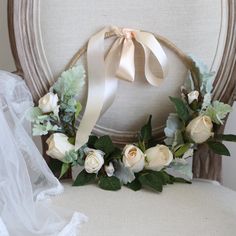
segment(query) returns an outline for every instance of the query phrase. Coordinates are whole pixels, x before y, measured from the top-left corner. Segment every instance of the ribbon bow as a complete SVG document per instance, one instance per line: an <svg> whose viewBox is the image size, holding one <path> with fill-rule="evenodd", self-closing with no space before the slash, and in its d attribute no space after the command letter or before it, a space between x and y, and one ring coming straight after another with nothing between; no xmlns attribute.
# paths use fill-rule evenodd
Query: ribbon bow
<svg viewBox="0 0 236 236"><path fill-rule="evenodd" d="M167 74L167 57L160 44L156 39L153 34L137 30L113 27L107 27L90 38L88 43L87 52L88 80L88 91L86 107L76 135L76 142L75 147L79 148L86 143L91 132L101 114L103 114L112 104L115 98L118 84L118 79L121 79L133 82L135 78L135 71L134 58L135 46L134 41L137 41L142 47L144 51L145 59L144 65L145 77L150 84L157 87L162 83ZM111 31L114 32L117 38L111 46L104 60L104 42L106 33ZM160 73L157 76L153 74L150 68L150 56L151 52L154 56L156 65L160 69Z"/></svg>

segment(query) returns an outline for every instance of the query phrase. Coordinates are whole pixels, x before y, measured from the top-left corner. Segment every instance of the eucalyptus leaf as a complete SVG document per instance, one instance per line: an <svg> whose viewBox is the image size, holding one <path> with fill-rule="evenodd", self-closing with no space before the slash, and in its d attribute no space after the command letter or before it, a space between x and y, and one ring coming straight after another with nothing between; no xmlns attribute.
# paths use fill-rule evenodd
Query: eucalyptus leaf
<svg viewBox="0 0 236 236"><path fill-rule="evenodd" d="M65 154L65 158L64 156L63 162L68 163L70 163L75 164L75 163L78 158L78 152L75 150L69 150L71 151L67 151Z"/></svg>
<svg viewBox="0 0 236 236"><path fill-rule="evenodd" d="M183 176L188 179L192 179L193 175L192 171L192 167L185 159L179 158L177 158L173 160L171 164L170 169L172 169L174 172L175 173L180 175Z"/></svg>
<svg viewBox="0 0 236 236"><path fill-rule="evenodd" d="M191 75L189 71L187 78L184 83L184 88L189 92L193 91L194 89L195 91L193 80Z"/></svg>
<svg viewBox="0 0 236 236"><path fill-rule="evenodd" d="M181 129L182 125L182 123L179 118L177 114L175 113L170 113L167 119L166 123L166 127L164 131L166 136L169 137L174 137L174 135L177 129Z"/></svg>
<svg viewBox="0 0 236 236"><path fill-rule="evenodd" d="M211 93L213 87L214 73L209 71L206 65L201 61L195 57L191 55L192 60L193 58L192 68L191 66L192 76L195 81L194 80L195 88L193 89L200 91L202 95L205 95L207 93Z"/></svg>
<svg viewBox="0 0 236 236"><path fill-rule="evenodd" d="M130 169L130 168L124 166L124 165L120 160L118 161L114 161L113 164L115 169L114 176L116 176L121 182L121 183L125 184L130 183L135 180L135 176L133 172Z"/></svg>
<svg viewBox="0 0 236 236"><path fill-rule="evenodd" d="M211 98L212 100L211 95L210 93L206 93L204 96L203 103L202 104L202 108L200 109L204 110L208 108L207 107L211 105Z"/></svg>

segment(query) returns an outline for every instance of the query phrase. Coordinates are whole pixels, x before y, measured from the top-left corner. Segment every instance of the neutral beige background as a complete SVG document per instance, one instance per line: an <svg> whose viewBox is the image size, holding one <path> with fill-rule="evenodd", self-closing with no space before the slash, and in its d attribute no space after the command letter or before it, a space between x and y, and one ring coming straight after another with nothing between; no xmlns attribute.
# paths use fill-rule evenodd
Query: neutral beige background
<svg viewBox="0 0 236 236"><path fill-rule="evenodd" d="M7 24L7 0L0 0L0 69L9 71L13 71L16 69L15 68L13 60L10 49L8 33ZM234 143L226 143L229 148L231 152L231 157L225 157L223 163L223 184L235 190L236 190L236 144ZM235 133L236 135L236 127L234 124L234 122L236 118L236 103L234 106L234 110L231 114L229 118L229 122L227 124L226 128L225 133ZM38 141L37 139L37 143L38 145Z"/></svg>

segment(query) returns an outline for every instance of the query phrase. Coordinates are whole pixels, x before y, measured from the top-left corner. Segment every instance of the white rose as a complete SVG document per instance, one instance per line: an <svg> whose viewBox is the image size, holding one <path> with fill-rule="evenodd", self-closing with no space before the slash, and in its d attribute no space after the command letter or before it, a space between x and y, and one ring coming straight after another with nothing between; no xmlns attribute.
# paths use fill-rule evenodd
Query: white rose
<svg viewBox="0 0 236 236"><path fill-rule="evenodd" d="M195 90L196 91L193 91L189 93L188 93L187 97L188 95L188 103L191 104L194 100L198 100L199 94L199 92Z"/></svg>
<svg viewBox="0 0 236 236"><path fill-rule="evenodd" d="M46 141L46 142L48 145L48 149L46 153L46 154L55 159L57 159L62 161L65 156L65 153L75 148L74 145L70 144L66 135L61 133L53 133Z"/></svg>
<svg viewBox="0 0 236 236"><path fill-rule="evenodd" d="M48 93L41 98L40 97L39 103L39 107L43 112L44 113L52 112L53 111L57 109L58 109L57 102L58 104L58 98L57 94L55 94L51 92Z"/></svg>
<svg viewBox="0 0 236 236"><path fill-rule="evenodd" d="M104 163L104 153L102 151L93 149L89 149L89 150L85 159L85 163L84 166L87 173L98 173L99 169L100 170Z"/></svg>
<svg viewBox="0 0 236 236"><path fill-rule="evenodd" d="M208 138L212 136L213 134L212 130L213 126L212 122L210 117L205 115L201 115L195 118L191 121L190 122L186 128L186 132L189 137L196 143L201 143L205 142Z"/></svg>
<svg viewBox="0 0 236 236"><path fill-rule="evenodd" d="M115 170L113 165L111 161L108 166L107 164L105 167L105 170L108 176L111 177L113 174Z"/></svg>
<svg viewBox="0 0 236 236"><path fill-rule="evenodd" d="M145 168L148 169L156 171L159 171L166 166L167 166L171 163L173 159L173 155L172 153L167 146L163 145L155 145L157 146L147 149L145 153L146 155L146 163Z"/></svg>
<svg viewBox="0 0 236 236"><path fill-rule="evenodd" d="M124 147L123 154L123 160L124 166L129 168L134 172L136 173L142 170L143 170L145 162L145 156L143 152L137 147L133 145L129 144Z"/></svg>

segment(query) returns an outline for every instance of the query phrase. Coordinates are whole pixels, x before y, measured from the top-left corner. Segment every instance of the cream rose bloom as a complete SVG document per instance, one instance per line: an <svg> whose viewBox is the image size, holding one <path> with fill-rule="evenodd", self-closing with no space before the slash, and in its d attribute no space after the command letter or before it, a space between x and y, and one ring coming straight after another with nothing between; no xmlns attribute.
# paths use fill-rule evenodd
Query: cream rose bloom
<svg viewBox="0 0 236 236"><path fill-rule="evenodd" d="M163 145L155 145L157 146L147 149L145 153L146 155L146 163L145 168L148 169L156 171L160 171L164 167L169 165L173 159L173 155L172 153L167 146Z"/></svg>
<svg viewBox="0 0 236 236"><path fill-rule="evenodd" d="M137 147L134 145L129 144L124 147L123 154L123 160L124 166L129 168L134 172L136 173L142 170L143 170L145 162L145 156L143 152Z"/></svg>
<svg viewBox="0 0 236 236"><path fill-rule="evenodd" d="M201 115L195 118L191 121L190 122L186 128L186 132L187 134L194 142L199 144L204 142L214 134L212 131L213 125L210 117L205 115Z"/></svg>
<svg viewBox="0 0 236 236"><path fill-rule="evenodd" d="M51 92L48 93L41 98L40 98L38 106L39 106L39 108L44 112L42 113L46 113L54 111L58 109L57 102L58 104L58 98L57 94L55 94Z"/></svg>
<svg viewBox="0 0 236 236"><path fill-rule="evenodd" d="M199 92L195 90L196 91L193 91L189 93L188 93L187 97L188 95L188 103L191 104L194 100L198 100L199 94Z"/></svg>
<svg viewBox="0 0 236 236"><path fill-rule="evenodd" d="M114 166L111 161L108 166L107 164L105 167L105 170L107 174L109 177L113 176L114 171L115 171Z"/></svg>
<svg viewBox="0 0 236 236"><path fill-rule="evenodd" d="M61 160L62 161L65 156L65 153L75 148L74 145L70 144L66 135L61 133L53 133L46 141L46 142L48 145L48 149L46 152L46 154L55 159Z"/></svg>
<svg viewBox="0 0 236 236"><path fill-rule="evenodd" d="M93 149L89 149L89 151L87 151L87 157L86 155L84 166L87 173L98 173L99 169L100 170L104 163L104 153L102 151Z"/></svg>

